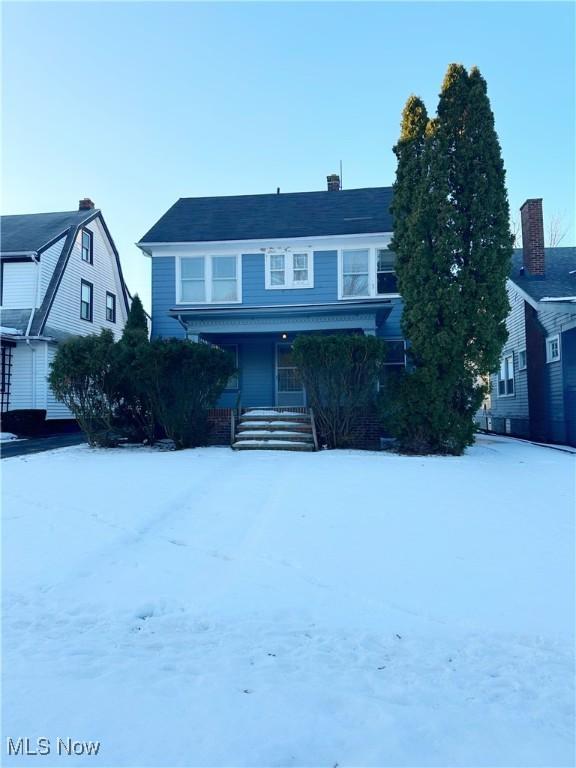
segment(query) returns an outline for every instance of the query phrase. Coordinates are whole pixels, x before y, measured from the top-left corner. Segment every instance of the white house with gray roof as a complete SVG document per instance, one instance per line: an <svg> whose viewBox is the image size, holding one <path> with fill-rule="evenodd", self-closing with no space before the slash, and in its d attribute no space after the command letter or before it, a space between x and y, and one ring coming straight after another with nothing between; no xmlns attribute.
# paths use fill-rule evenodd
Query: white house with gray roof
<svg viewBox="0 0 576 768"><path fill-rule="evenodd" d="M523 248L514 251L510 277L508 281L508 295L511 307L507 320L508 339L502 351L500 370L491 377L490 396L478 418L479 425L491 431L510 434L541 441L576 445L576 247L545 248L541 199L528 199L521 208Z"/></svg>
<svg viewBox="0 0 576 768"><path fill-rule="evenodd" d="M44 409L49 420L69 419L72 415L62 404L56 401L47 383L49 368L59 342L71 336L98 333L108 327L118 339L126 322L129 305L129 295L123 277L119 256L102 214L90 199L82 199L77 211L1 216L0 221L0 246L1 410Z"/></svg>

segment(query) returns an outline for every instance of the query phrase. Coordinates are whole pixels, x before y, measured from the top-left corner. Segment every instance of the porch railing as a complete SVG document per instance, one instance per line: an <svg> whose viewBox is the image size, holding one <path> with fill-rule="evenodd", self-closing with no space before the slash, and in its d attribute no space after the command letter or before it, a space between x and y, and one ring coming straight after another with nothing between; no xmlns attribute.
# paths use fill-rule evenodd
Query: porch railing
<svg viewBox="0 0 576 768"><path fill-rule="evenodd" d="M319 450L317 434L315 421L314 412L312 408L310 408L310 413L312 432L313 439L315 451Z"/></svg>

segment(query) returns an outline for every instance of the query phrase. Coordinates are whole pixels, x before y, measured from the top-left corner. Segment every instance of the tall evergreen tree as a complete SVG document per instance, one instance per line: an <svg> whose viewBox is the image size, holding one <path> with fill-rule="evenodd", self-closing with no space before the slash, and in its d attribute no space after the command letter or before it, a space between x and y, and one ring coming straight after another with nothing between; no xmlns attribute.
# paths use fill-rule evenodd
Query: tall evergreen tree
<svg viewBox="0 0 576 768"><path fill-rule="evenodd" d="M126 324L124 328L124 335L133 331L141 331L148 335L148 326L147 317L138 294L135 294L132 300L131 306L128 315Z"/></svg>
<svg viewBox="0 0 576 768"><path fill-rule="evenodd" d="M410 356L415 370L405 376L392 400L391 425L406 450L459 453L473 440L473 417L484 393L478 376L496 368L501 348L506 338L505 322L508 306L505 286L512 246L502 160L484 80L475 68L469 74L463 66L454 64L449 67L443 82L436 118L423 126L425 110L421 101L411 96L404 110L401 137L394 150L398 158L394 205L394 236L391 246L396 251L399 288L404 300L403 331L410 344Z"/></svg>

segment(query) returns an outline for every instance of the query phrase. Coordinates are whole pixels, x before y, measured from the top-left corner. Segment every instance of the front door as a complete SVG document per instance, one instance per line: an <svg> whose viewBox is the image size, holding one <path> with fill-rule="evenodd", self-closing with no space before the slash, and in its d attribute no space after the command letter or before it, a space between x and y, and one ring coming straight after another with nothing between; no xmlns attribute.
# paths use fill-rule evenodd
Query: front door
<svg viewBox="0 0 576 768"><path fill-rule="evenodd" d="M305 396L303 384L298 370L293 360L291 343L277 343L276 348L276 406L304 406L305 402Z"/></svg>

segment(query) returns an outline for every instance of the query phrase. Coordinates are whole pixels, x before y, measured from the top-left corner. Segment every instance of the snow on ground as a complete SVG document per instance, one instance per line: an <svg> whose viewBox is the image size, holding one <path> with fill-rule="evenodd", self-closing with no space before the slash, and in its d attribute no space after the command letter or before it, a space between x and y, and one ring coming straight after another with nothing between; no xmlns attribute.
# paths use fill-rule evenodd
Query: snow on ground
<svg viewBox="0 0 576 768"><path fill-rule="evenodd" d="M7 432L0 432L0 443L5 442L7 442L20 439L15 434Z"/></svg>
<svg viewBox="0 0 576 768"><path fill-rule="evenodd" d="M144 449L95 450L82 446L3 461L4 607L3 765L39 764L39 757L6 757L5 737L26 736L101 741L98 757L43 756L41 765L173 766L573 766L573 682L575 456L496 437L484 437L462 458L419 458L351 451L309 453L233 452L224 447L171 453Z"/></svg>

